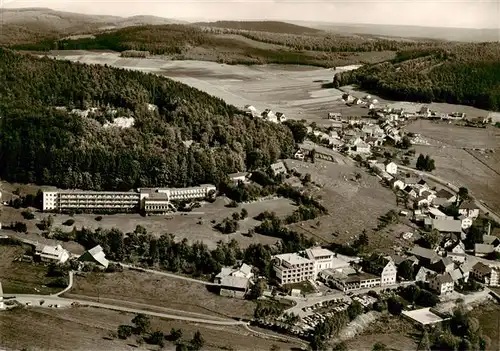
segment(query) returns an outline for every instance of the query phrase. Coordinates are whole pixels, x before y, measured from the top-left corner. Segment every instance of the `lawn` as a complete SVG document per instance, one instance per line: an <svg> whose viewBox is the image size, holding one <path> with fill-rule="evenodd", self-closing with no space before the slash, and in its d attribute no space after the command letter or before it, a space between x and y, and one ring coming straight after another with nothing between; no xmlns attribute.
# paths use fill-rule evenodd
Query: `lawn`
<svg viewBox="0 0 500 351"><path fill-rule="evenodd" d="M288 166L303 174L310 173L312 181L321 187L311 187L311 193L315 196L320 197L324 205L328 210L328 215L312 220L291 225L290 228L308 236L312 236L320 242L326 243L330 242L343 243L352 240L364 230L368 230L377 227L379 217L392 209L396 209L396 197L392 190L381 185L378 178L367 173L365 169L355 166L336 164L325 161L317 161L315 164L292 160L287 162ZM357 172L362 176L359 180L354 179Z"/></svg>
<svg viewBox="0 0 500 351"><path fill-rule="evenodd" d="M0 280L2 284L4 294L48 294L63 290L60 288L51 288L46 286L58 278L51 278L47 277L47 267L41 264L35 264L27 262L13 261L23 255L27 248L19 246L8 246L0 245Z"/></svg>
<svg viewBox="0 0 500 351"><path fill-rule="evenodd" d="M158 350L155 346L144 344L139 344L134 336L126 340L121 340L112 335L120 324L131 324L133 314L94 308L82 308L62 310L38 309L30 308L28 309L17 309L1 313L0 321L0 345L8 349L86 350ZM186 341L190 340L196 331L200 331L205 341L204 350L269 350L274 343L283 350L297 345L283 343L258 337L241 327L224 327L175 321L151 317L152 329L161 331L168 335L172 328L181 329L183 333L182 340ZM164 349L171 350L175 347L167 341ZM56 326L65 326L63 332Z"/></svg>
<svg viewBox="0 0 500 351"><path fill-rule="evenodd" d="M93 273L84 277L80 276L75 277L74 286L66 297L81 298L88 297L92 298L96 297L126 301L157 306L189 312L198 313L219 317L238 318L252 318L256 304L252 301L227 298L215 294L209 291L203 284L141 272L127 270L121 273Z"/></svg>

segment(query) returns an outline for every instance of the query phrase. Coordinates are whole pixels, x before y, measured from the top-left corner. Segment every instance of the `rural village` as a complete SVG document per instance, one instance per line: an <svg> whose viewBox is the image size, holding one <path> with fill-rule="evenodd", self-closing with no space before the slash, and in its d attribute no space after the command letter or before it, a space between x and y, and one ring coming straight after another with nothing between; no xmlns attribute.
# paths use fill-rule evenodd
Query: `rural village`
<svg viewBox="0 0 500 351"><path fill-rule="evenodd" d="M289 125L296 142L294 157L255 171L230 174L218 185L207 184L186 188L142 188L119 192L87 191L40 188L34 194L2 182L2 227L0 240L2 255L0 309L23 308L53 308L74 310L86 306L136 313L135 324L151 315L201 324L244 326L245 333L256 334L277 343L299 345L321 349L322 345L351 339L375 320L374 313L387 311L420 328L432 327L452 318L454 308L462 302L470 309L488 299L500 301L500 217L463 184L453 183L434 174L441 164L426 153L416 154L415 147L428 145L425 135L411 131L411 125L422 123L454 124L462 128L490 128L488 118L470 118L464 113L438 113L425 106L414 110L388 107L369 95L357 97L345 92L339 100L343 112L324 112L323 122L310 122L267 109L261 112L251 104L244 107L250 117ZM130 286L118 280L113 287L109 277L128 274L188 283L217 299L213 308L222 311L240 310L249 299L254 309L248 313L206 317L194 311L184 310L182 301L173 309L161 303L140 304L141 298L118 297L119 291ZM337 211L349 201L349 195L340 200L330 192L341 183L346 189L361 188L379 193L387 201L377 209L375 218L368 218L370 212L355 212L354 217L344 217ZM30 282L27 289L21 287L23 279L33 278L29 271L44 271L50 279L36 274L44 283ZM181 250L190 250L197 258L183 270ZM337 169L347 170L335 174L336 182L325 182L325 172ZM135 280L134 291L150 302L149 292L140 289L140 280ZM117 337L126 338L132 335L132 329L121 325ZM276 239L286 243L294 236L296 250L284 249ZM163 345L152 332L147 342ZM356 207L370 206L366 200L356 202ZM362 113L353 116L349 109L357 107ZM200 336L195 336L194 347L201 347ZM209 237L219 238L212 245L206 242ZM173 328L171 341L180 338ZM115 288L107 297L105 290ZM157 263L169 261L168 267ZM75 109L72 113L89 113Z"/></svg>

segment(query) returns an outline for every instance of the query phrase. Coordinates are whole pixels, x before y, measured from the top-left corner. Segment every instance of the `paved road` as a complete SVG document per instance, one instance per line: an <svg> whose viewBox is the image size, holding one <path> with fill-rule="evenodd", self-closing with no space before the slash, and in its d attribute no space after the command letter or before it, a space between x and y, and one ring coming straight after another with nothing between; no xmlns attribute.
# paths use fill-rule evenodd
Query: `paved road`
<svg viewBox="0 0 500 351"><path fill-rule="evenodd" d="M59 305L62 307L69 307L73 302L77 302L78 304L88 306L118 311L154 316L158 317L197 323L228 326L242 325L246 325L246 322L227 319L228 320L217 320L176 315L135 308L120 306L92 301L73 299L62 298L55 295L28 295L19 294L15 295L15 300L16 300L23 304L29 302L34 306L40 306L40 301L44 301L42 307L50 305ZM151 310L157 306L150 306Z"/></svg>
<svg viewBox="0 0 500 351"><path fill-rule="evenodd" d="M408 167L400 165L397 166L403 170L417 174L417 175L426 177L440 184L450 190L456 193L460 188L450 182L446 181L446 180L431 174L427 172L420 171L413 168ZM489 213L490 217L497 222L500 223L500 215L496 213L479 200L474 199L475 204L479 209L485 213Z"/></svg>

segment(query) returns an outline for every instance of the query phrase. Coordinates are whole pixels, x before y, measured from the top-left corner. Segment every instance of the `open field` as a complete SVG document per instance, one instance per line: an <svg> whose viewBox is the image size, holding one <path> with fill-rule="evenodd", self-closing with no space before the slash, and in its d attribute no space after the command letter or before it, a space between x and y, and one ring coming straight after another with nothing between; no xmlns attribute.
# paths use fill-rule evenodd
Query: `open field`
<svg viewBox="0 0 500 351"><path fill-rule="evenodd" d="M322 186L313 192L316 196L320 195L330 214L317 219L291 225L291 229L316 238L321 241L343 243L362 233L363 229L375 228L378 223L378 217L392 209L396 209L396 198L391 190L382 186L377 177L370 175L363 169L355 166L335 164L324 161L318 161L314 164L293 160L286 162L290 168L295 168L302 174L310 173L312 181ZM362 178L356 181L354 177L355 173L360 173Z"/></svg>
<svg viewBox="0 0 500 351"><path fill-rule="evenodd" d="M217 317L230 317L248 318L253 316L255 303L251 301L222 297L211 292L202 284L188 281L129 270L119 273L108 274L100 273L91 274L84 277L80 276L75 277L74 286L66 296L82 299L86 296L93 298L97 297L141 303L190 312L211 315Z"/></svg>
<svg viewBox="0 0 500 351"><path fill-rule="evenodd" d="M54 293L63 289L47 287L47 284L53 282L56 278L47 277L47 267L40 264L34 264L27 262L18 262L13 260L24 255L26 247L0 245L0 280L5 294L26 293L31 294L35 294L39 293L44 294Z"/></svg>
<svg viewBox="0 0 500 351"><path fill-rule="evenodd" d="M483 305L479 306L472 311L472 315L477 318L480 324L483 331L483 334L488 336L491 340L490 350L498 350L500 347L500 305L491 301L490 303Z"/></svg>
<svg viewBox="0 0 500 351"><path fill-rule="evenodd" d="M322 84L331 82L336 71L314 67L297 66L300 69L290 69L296 66L269 65L250 66L221 64L212 62L167 60L157 57L150 59L121 58L115 53L99 53L83 51L68 51L50 52L54 57L91 64L106 64L117 67L131 69L160 74L199 89L223 99L227 102L241 108L248 104L252 105L262 112L266 108L284 112L289 118L298 119L305 119L319 123L328 123L324 119L328 112L344 110L346 114L367 114L368 110L357 107L349 108L344 104L337 101L343 92L332 88L322 88ZM344 68L338 66L337 71L341 72Z"/></svg>
<svg viewBox="0 0 500 351"><path fill-rule="evenodd" d="M482 200L495 211L500 211L500 175L485 165L475 158L465 150L461 149L445 148L430 146L423 146L419 145L415 147L417 155L421 153L425 155L428 154L435 160L436 168L432 173L439 177L447 180L457 186L464 186L468 188L476 198Z"/></svg>
<svg viewBox="0 0 500 351"><path fill-rule="evenodd" d="M134 315L132 314L93 308L74 308L65 310L35 309L17 309L0 314L0 344L4 347L13 349L74 350L156 350L155 346L136 343L136 337L130 337L127 341L109 336L116 331L118 326L124 324L130 325ZM153 317L150 318L153 330L161 330L167 335L172 328L182 329L183 335L182 340L189 341L198 329L205 340L204 350L268 350L274 344L285 350L298 345L260 338L241 327L223 327L168 320ZM173 345L167 341L164 349L170 350L175 349ZM65 332L61 333L54 325L63 326Z"/></svg>
<svg viewBox="0 0 500 351"><path fill-rule="evenodd" d="M427 120L417 120L405 128L410 132L422 134L432 145L456 148L474 148L493 149L500 148L500 129L489 126L488 128L479 128L459 126L454 124L449 124L446 122L435 122Z"/></svg>

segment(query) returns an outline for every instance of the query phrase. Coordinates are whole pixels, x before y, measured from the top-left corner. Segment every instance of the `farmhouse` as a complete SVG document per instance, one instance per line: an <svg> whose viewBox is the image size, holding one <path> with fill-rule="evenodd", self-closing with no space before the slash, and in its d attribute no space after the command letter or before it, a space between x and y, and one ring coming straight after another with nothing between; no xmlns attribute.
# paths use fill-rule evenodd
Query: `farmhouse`
<svg viewBox="0 0 500 351"><path fill-rule="evenodd" d="M39 257L42 262L48 262L63 263L68 260L70 256L68 251L64 249L61 245L52 246L40 244L35 247L35 256Z"/></svg>
<svg viewBox="0 0 500 351"><path fill-rule="evenodd" d="M221 272L216 275L213 282L220 286L220 295L230 297L234 297L243 298L246 294L250 285L250 280L253 276L252 268L248 265L243 263L239 268L226 267L222 268Z"/></svg>
<svg viewBox="0 0 500 351"><path fill-rule="evenodd" d="M101 246L99 245L98 245L83 253L78 259L79 261L84 262L91 262L102 267L107 268L109 264L109 262L105 257L105 255Z"/></svg>
<svg viewBox="0 0 500 351"><path fill-rule="evenodd" d="M440 219L432 219L431 224L431 229L433 229L437 230L443 234L448 233L454 234L458 234L461 236L463 232L462 228L462 224L460 220Z"/></svg>

